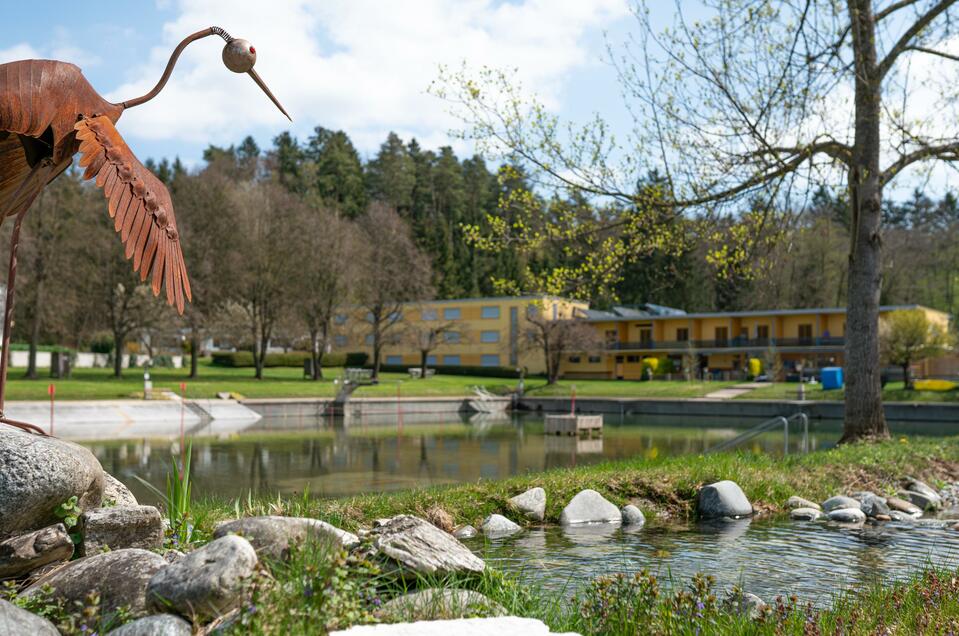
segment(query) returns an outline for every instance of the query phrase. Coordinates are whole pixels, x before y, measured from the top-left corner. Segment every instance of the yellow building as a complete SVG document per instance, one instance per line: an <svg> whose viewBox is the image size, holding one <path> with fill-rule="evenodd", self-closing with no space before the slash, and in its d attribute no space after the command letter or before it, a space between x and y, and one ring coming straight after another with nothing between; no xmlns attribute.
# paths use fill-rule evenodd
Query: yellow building
<svg viewBox="0 0 959 636"><path fill-rule="evenodd" d="M640 307L616 307L609 311L585 310L578 312L578 317L590 323L600 334L605 344L601 352L567 354L561 366L563 377L639 379L643 376L643 358L652 357L662 360L679 373L683 367L683 357L693 357L699 370L717 374L740 371L747 368L749 358L764 358L772 350L778 355L785 372L794 372L798 364L807 369L842 364L845 335L845 308L824 308L698 313L690 313L670 308L647 304ZM919 306L882 306L880 315L899 310L922 309L931 322L947 330L949 326L949 314Z"/></svg>
<svg viewBox="0 0 959 636"><path fill-rule="evenodd" d="M429 352L427 362L430 366L474 366L478 367L525 368L531 373L544 373L543 353L529 348L527 334L530 328L527 318L529 311L543 312L548 319L573 319L589 308L586 303L550 296L523 296L424 301L404 304L394 319L395 323L388 331L381 359L383 364L413 367L420 365L419 341L434 333L437 341L436 347ZM369 317L364 309L348 307L334 316L332 351L339 353L362 351L372 355L372 337Z"/></svg>

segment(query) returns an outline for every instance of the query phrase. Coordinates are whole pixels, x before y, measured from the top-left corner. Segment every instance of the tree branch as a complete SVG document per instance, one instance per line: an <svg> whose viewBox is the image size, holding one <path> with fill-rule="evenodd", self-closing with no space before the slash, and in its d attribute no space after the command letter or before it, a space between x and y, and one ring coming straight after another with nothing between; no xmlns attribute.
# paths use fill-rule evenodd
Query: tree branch
<svg viewBox="0 0 959 636"><path fill-rule="evenodd" d="M940 0L936 4L918 18L900 38L879 64L879 79L884 78L899 56L910 47L913 39L934 20L954 4L957 0Z"/></svg>
<svg viewBox="0 0 959 636"><path fill-rule="evenodd" d="M954 61L959 61L959 56L936 50L918 46L909 46L904 49L906 51L915 51L928 54L945 58Z"/></svg>
<svg viewBox="0 0 959 636"><path fill-rule="evenodd" d="M936 145L927 145L912 152L903 155L895 162L882 172L881 183L885 184L892 180L896 175L911 164L927 159L934 158L945 161L955 161L959 160L959 141Z"/></svg>

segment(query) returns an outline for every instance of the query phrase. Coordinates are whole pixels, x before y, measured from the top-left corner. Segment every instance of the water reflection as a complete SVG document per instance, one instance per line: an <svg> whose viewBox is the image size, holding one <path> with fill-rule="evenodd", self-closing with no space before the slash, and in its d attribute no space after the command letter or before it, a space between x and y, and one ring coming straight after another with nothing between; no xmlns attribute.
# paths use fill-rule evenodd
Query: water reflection
<svg viewBox="0 0 959 636"><path fill-rule="evenodd" d="M405 489L412 487L501 478L516 474L639 456L650 459L683 454L698 454L756 423L746 419L735 423L688 418L644 417L608 418L603 437L588 439L543 435L542 417L482 418L476 424L466 417L455 419L404 415L403 424L388 421L376 424L361 420L348 426L321 418L265 419L239 433L228 425L215 422L191 431L195 493L200 496L213 494L236 498L249 492L269 494L302 492L307 486L314 495L332 497ZM86 442L107 469L133 487L136 494L151 499L129 476L136 475L162 488L170 463L170 453L178 448L178 424L172 422L165 434L136 439ZM831 447L839 437L840 423L814 422L810 439L813 448ZM783 453L783 433L772 431L749 441L749 448L756 452ZM789 452L797 452L802 442L796 434L789 437Z"/></svg>

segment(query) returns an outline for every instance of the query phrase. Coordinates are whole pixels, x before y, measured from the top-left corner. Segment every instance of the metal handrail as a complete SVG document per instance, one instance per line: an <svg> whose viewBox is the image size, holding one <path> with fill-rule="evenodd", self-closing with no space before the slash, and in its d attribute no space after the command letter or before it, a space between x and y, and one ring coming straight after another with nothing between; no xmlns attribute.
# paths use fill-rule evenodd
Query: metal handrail
<svg viewBox="0 0 959 636"><path fill-rule="evenodd" d="M799 412L788 417L778 416L760 423L738 435L715 446L705 451L707 454L724 451L737 446L769 430L782 426L784 433L784 453L788 455L789 441L789 422L798 418L803 423L803 439L801 447L802 452L808 452L808 429L809 419L807 413Z"/></svg>

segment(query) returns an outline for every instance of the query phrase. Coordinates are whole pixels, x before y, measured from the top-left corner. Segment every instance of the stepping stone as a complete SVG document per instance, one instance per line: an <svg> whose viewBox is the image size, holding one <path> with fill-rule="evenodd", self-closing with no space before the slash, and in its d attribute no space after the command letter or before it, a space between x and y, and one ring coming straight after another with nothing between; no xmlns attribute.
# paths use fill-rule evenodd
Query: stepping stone
<svg viewBox="0 0 959 636"><path fill-rule="evenodd" d="M737 483L729 480L725 480L702 487L698 494L697 510L701 519L715 519L724 517L737 518L753 515L753 507Z"/></svg>
<svg viewBox="0 0 959 636"><path fill-rule="evenodd" d="M604 498L601 494L594 490L586 489L574 496L562 512L560 522L562 526L585 523L622 523L622 513L616 506Z"/></svg>

